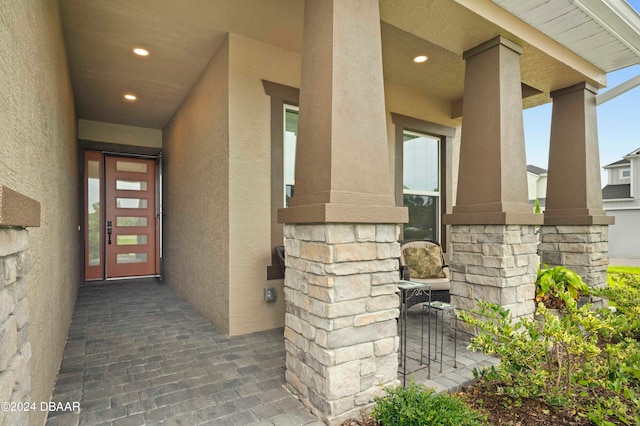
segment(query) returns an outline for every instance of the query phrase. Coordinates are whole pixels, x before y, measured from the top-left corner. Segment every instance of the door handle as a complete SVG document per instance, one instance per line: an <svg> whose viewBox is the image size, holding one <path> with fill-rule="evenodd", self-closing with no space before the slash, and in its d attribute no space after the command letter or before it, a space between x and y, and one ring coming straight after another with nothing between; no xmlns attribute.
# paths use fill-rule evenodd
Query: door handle
<svg viewBox="0 0 640 426"><path fill-rule="evenodd" d="M112 221L107 221L107 230L108 240L108 244L111 245L112 226Z"/></svg>

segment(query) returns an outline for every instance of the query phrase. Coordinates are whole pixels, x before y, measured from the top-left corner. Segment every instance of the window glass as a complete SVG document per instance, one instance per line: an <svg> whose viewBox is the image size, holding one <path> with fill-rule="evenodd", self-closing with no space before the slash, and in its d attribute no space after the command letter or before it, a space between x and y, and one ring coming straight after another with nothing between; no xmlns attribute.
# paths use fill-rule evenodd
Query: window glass
<svg viewBox="0 0 640 426"><path fill-rule="evenodd" d="M117 264L142 263L147 263L147 253L117 253Z"/></svg>
<svg viewBox="0 0 640 426"><path fill-rule="evenodd" d="M410 132L405 132L403 136L404 141L403 150L403 184L405 189L436 192L439 191L439 139Z"/></svg>
<svg viewBox="0 0 640 426"><path fill-rule="evenodd" d="M100 211L100 167L98 161L89 160L87 163L87 197L88 203L87 207L88 221L88 266L94 266L100 265Z"/></svg>
<svg viewBox="0 0 640 426"><path fill-rule="evenodd" d="M129 227L127 226L136 227L147 227L147 217L134 217L118 216L116 219L116 226L121 227Z"/></svg>
<svg viewBox="0 0 640 426"><path fill-rule="evenodd" d="M424 239L439 240L440 208L440 140L437 138L412 132L406 131L403 134L403 205L408 208L409 218L409 223L404 225L404 239Z"/></svg>
<svg viewBox="0 0 640 426"><path fill-rule="evenodd" d="M404 225L404 239L410 240L417 239L421 239L438 240L438 218L439 214L438 197L432 196L405 194L403 195L404 202L404 206L408 208L409 218L409 222Z"/></svg>
<svg viewBox="0 0 640 426"><path fill-rule="evenodd" d="M147 244L148 238L147 240L147 235L117 235L116 244L119 245L136 245Z"/></svg>
<svg viewBox="0 0 640 426"><path fill-rule="evenodd" d="M285 122L284 149L284 175L285 207L288 207L291 196L293 196L295 180L295 160L298 124L298 111L297 107L285 105L285 112L284 116Z"/></svg>
<svg viewBox="0 0 640 426"><path fill-rule="evenodd" d="M128 172L147 173L147 164L138 162L122 160L118 160L116 163L116 171Z"/></svg>
<svg viewBox="0 0 640 426"><path fill-rule="evenodd" d="M116 208L147 208L147 199L131 198L122 198L118 197L116 200Z"/></svg>
<svg viewBox="0 0 640 426"><path fill-rule="evenodd" d="M145 191L147 190L147 182L145 181L123 180L119 179L116 182L116 189L119 190Z"/></svg>

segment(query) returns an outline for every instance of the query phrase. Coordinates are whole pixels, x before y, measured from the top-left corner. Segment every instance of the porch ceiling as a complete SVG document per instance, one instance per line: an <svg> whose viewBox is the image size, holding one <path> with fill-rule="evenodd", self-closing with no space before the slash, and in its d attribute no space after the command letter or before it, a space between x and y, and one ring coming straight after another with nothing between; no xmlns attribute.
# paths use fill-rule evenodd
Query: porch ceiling
<svg viewBox="0 0 640 426"><path fill-rule="evenodd" d="M541 31L553 39L565 45L606 72L614 71L640 62L640 16L625 0L555 0L551 3L547 0L491 0L495 3Z"/></svg>
<svg viewBox="0 0 640 426"><path fill-rule="evenodd" d="M164 127L180 104L228 32L235 33L295 52L302 51L304 0L90 0L60 0L62 21L78 118L159 129ZM514 36L524 42L524 52L521 63L523 83L545 93L525 99L525 107L547 102L549 91L585 80L603 86L605 73L581 58L583 69L564 62L556 56L550 55L511 28L507 31L491 18L474 9L487 3L498 8L487 0L381 0L383 63L386 80L412 88L439 99L454 103L462 97L464 74L463 51L497 35ZM131 49L139 46L147 49L152 53L146 58L135 57ZM412 63L413 56L421 53L428 55L430 60L423 64ZM138 100L132 103L124 101L123 95L128 92L136 93Z"/></svg>

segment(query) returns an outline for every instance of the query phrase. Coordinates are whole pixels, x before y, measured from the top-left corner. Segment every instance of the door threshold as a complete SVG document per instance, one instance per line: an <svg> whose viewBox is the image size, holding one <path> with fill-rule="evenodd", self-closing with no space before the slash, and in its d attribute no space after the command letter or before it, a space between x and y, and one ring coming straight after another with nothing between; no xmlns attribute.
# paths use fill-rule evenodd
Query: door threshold
<svg viewBox="0 0 640 426"><path fill-rule="evenodd" d="M109 278L105 279L105 281L126 280L142 279L147 278L161 278L161 276L159 275L153 274L151 275L144 275L125 277L119 277Z"/></svg>
<svg viewBox="0 0 640 426"><path fill-rule="evenodd" d="M162 276L158 275L147 275L143 276L121 277L103 279L95 280L84 281L84 285L103 285L107 284L130 283L134 283L138 282L143 283L147 283L152 282L158 284L162 284Z"/></svg>

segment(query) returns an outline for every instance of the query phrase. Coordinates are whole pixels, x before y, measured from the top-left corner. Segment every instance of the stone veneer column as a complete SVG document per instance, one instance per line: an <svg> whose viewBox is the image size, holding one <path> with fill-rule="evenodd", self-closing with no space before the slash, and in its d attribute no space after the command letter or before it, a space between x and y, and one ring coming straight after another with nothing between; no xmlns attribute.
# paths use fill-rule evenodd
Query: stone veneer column
<svg viewBox="0 0 640 426"><path fill-rule="evenodd" d="M542 224L542 215L535 215L527 197L526 170L519 57L523 49L518 44L503 37L497 37L463 53L466 64L458 189L456 203L451 214L445 216L445 222L451 225L451 302L464 310L474 309L478 299L502 305L511 310L514 317L531 316L534 311L534 286L538 261L533 224Z"/></svg>
<svg viewBox="0 0 640 426"><path fill-rule="evenodd" d="M608 225L546 225L541 228L541 242L539 246L539 250L541 257L541 263L551 266L563 265L579 274L589 287L605 287L607 280L607 269L609 264L608 243Z"/></svg>
<svg viewBox="0 0 640 426"><path fill-rule="evenodd" d="M28 248L28 231L22 226L39 226L40 218L40 204L6 187L0 185L0 402L31 402L30 397L30 372L29 363L31 356L31 348L28 338L29 311L26 294L28 289L27 276L31 266L31 254ZM24 410L20 411L12 411L0 410L0 425L25 425L29 423L29 412Z"/></svg>
<svg viewBox="0 0 640 426"><path fill-rule="evenodd" d="M381 386L397 383L397 321L399 300L395 292L398 279L399 223L407 223L407 208L396 207L390 179L382 65L379 0L306 0L305 5L304 44L302 58L299 129L296 152L295 193L288 208L278 210L278 221L285 224L285 245L287 268L285 274L285 298L287 309L285 320L286 376L288 387L298 395L301 401L329 425L339 424L345 418L359 415L360 408L366 407L381 390Z"/></svg>
<svg viewBox="0 0 640 426"><path fill-rule="evenodd" d="M496 303L510 310L514 317L529 316L535 312L535 306L533 301L537 271L538 257L536 253L536 244L535 227L527 225L458 225L452 227L451 233L452 253L450 261L452 302L459 308L469 311L475 307L478 299Z"/></svg>
<svg viewBox="0 0 640 426"><path fill-rule="evenodd" d="M598 287L606 285L606 269L609 263L608 246L608 225L613 224L614 218L607 216L603 209L601 187L597 128L596 97L597 89L587 83L581 83L551 93L553 100L546 206L539 250L542 262L551 266L564 265L581 275L589 286Z"/></svg>
<svg viewBox="0 0 640 426"><path fill-rule="evenodd" d="M384 224L316 224L312 225L284 225L287 269L285 279L286 317L285 337L286 361L286 379L288 386L312 412L331 424L336 424L348 417L360 415L360 409L369 405L375 396L381 394L383 386L395 385L397 381L397 353L398 343L396 319L399 313L399 301L396 291L400 251L398 242L399 226Z"/></svg>

